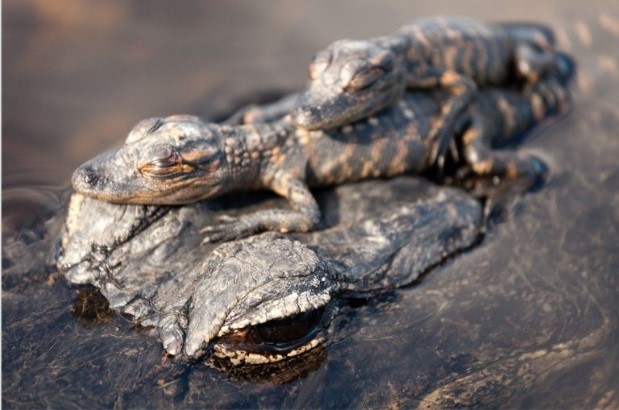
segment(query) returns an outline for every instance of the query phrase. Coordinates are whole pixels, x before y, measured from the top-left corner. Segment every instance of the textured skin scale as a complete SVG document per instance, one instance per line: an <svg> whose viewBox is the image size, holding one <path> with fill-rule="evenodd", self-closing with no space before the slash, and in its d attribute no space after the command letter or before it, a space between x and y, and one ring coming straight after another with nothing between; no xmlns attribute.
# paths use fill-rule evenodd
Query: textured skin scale
<svg viewBox="0 0 619 410"><path fill-rule="evenodd" d="M478 87L491 86L504 86L516 83L533 83L553 65L554 34L545 26L528 23L518 24L487 24L463 17L435 17L418 20L404 26L394 35L375 38L366 41L342 40L335 42L317 54L309 68L310 80L308 88L300 95L291 114L292 120L300 127L313 130L337 127L376 113L398 99L406 89L413 90L442 88L451 92L452 98L445 101L442 108L442 121L431 131L431 138L441 141L436 147L433 157L444 155L448 139L457 117L473 99ZM254 110L246 117L247 121L268 117L269 113L258 113Z"/></svg>
<svg viewBox="0 0 619 410"><path fill-rule="evenodd" d="M265 364L292 359L320 346L327 335L323 331L348 298L368 297L409 284L433 266L459 250L469 247L476 241L484 223L480 202L457 188L437 186L421 178L401 177L386 181L368 181L340 186L322 193L319 198L327 218L325 230L284 236L271 232L219 245L198 246L203 238L198 229L229 210L217 200L178 207L111 204L74 194L71 199L65 228L60 238L57 265L70 283L95 285L109 301L110 307L133 317L134 322L157 331L166 351L189 360L226 358L232 365ZM251 340L251 328L317 310L322 312L312 323L318 326L292 342L271 350L260 340ZM254 206L268 210L274 203L264 201ZM247 205L247 198L234 200L238 205ZM374 205L383 200L383 207Z"/></svg>
<svg viewBox="0 0 619 410"><path fill-rule="evenodd" d="M73 187L79 193L110 202L133 204L183 204L214 197L238 189L268 189L288 199L293 210L263 210L204 228L207 241L229 240L265 230L284 232L307 232L317 224L320 218L320 210L309 188L339 184L366 179L421 172L434 165L429 159L433 146L429 137L433 121L439 120L444 102L451 97L445 92L422 93L407 93L400 101L375 117L339 128L325 131L307 131L297 128L286 118L273 123L236 126L205 124L196 117L182 116L145 120L139 123L130 134L125 145L117 151L106 153L89 161L76 170L73 177ZM569 103L567 89L552 77L523 93L497 89L482 92L474 105L463 115L452 139L463 148L464 157L477 175L496 175L512 178L532 178L539 171L537 162L511 153L491 151L492 143L513 137ZM173 157L173 172L168 175L161 174L161 165L168 162Z"/></svg>

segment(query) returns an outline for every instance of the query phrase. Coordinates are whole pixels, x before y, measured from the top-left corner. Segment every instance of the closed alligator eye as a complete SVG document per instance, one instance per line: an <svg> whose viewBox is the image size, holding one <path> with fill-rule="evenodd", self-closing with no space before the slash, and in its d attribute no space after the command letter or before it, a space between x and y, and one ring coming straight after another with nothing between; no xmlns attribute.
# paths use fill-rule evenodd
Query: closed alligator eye
<svg viewBox="0 0 619 410"><path fill-rule="evenodd" d="M344 89L362 90L367 88L374 84L377 80L384 76L385 72L382 68L377 67L364 70L356 73L347 84Z"/></svg>
<svg viewBox="0 0 619 410"><path fill-rule="evenodd" d="M147 151L142 162L138 167L140 172L148 176L159 177L163 177L177 174L180 170L181 160L175 150L168 146L163 145L154 147Z"/></svg>

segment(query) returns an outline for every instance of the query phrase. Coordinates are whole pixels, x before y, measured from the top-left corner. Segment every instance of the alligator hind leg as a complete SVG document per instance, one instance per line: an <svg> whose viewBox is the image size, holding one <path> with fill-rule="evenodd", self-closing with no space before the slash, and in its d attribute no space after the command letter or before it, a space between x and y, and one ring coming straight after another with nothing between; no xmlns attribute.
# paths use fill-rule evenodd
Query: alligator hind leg
<svg viewBox="0 0 619 410"><path fill-rule="evenodd" d="M306 232L312 229L318 222L320 218L320 211L315 199L305 184L301 180L284 177L273 181L271 188L276 193L287 198L294 210L275 209L259 211L243 215L237 218L224 217L220 218L220 223L203 228L200 232L205 233L204 243L226 241L244 237L263 231L294 232Z"/></svg>
<svg viewBox="0 0 619 410"><path fill-rule="evenodd" d="M471 166L468 170L464 167L458 181L465 187L470 194L479 198L485 198L484 205L484 214L486 218L496 218L509 214L517 202L521 194L527 191L543 180L546 169L545 164L536 157L520 155L510 151L493 151L477 129L471 128L463 134L463 155L466 162Z"/></svg>
<svg viewBox="0 0 619 410"><path fill-rule="evenodd" d="M561 71L557 64L557 58L555 53L551 51L539 51L528 44L518 44L515 51L514 58L514 63L517 77L525 80L528 84L532 84L538 82L540 78L547 74L561 76Z"/></svg>
<svg viewBox="0 0 619 410"><path fill-rule="evenodd" d="M515 181L516 180L522 181L526 184L531 184L544 173L544 168L543 163L537 158L530 156L526 156L512 152L503 150L493 151L484 136L481 129L474 124L465 131L462 137L463 151L463 156L465 160L470 166L474 174L481 177L496 176L502 179Z"/></svg>
<svg viewBox="0 0 619 410"><path fill-rule="evenodd" d="M554 75L558 74L555 51L556 39L554 32L550 27L537 23L499 23L498 25L509 34L509 36L515 40L516 46L514 58L516 73L518 77L525 80L528 84L532 84L536 82L545 74L550 74Z"/></svg>

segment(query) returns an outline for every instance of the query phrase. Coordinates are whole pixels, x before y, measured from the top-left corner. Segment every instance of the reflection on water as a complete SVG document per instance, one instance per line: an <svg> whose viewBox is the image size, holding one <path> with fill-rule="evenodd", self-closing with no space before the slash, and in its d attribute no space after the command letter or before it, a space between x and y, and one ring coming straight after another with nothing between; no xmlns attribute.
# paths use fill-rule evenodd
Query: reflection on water
<svg viewBox="0 0 619 410"><path fill-rule="evenodd" d="M66 186L61 187L43 186L39 185L37 186L30 186L7 188L3 189L2 195L3 209L3 233L10 234L20 230L23 226L28 226L45 219L58 211L62 204L63 199L67 190Z"/></svg>
<svg viewBox="0 0 619 410"><path fill-rule="evenodd" d="M603 1L510 2L497 11L483 2L426 4L358 2L352 8L349 2L193 3L180 7L164 1L68 1L5 0L3 111L3 404L8 407L61 407L91 405L110 407L162 406L275 407L389 407L438 404L522 407L619 407L617 285L619 226L619 108L619 57L616 47L619 36L619 7ZM238 370L229 377L197 363L190 367L163 355L159 341L145 329L134 330L129 318L110 314L93 294L69 288L47 263L60 222L71 171L84 160L120 141L139 118L183 112L211 117L255 90L297 88L304 82L305 66L312 53L335 39L387 34L412 17L440 13L463 14L486 20L527 20L532 16L557 28L560 44L575 55L579 65L574 110L568 117L528 140L523 149L549 158L553 182L521 200L505 222L492 228L481 245L432 272L417 286L396 292L391 298L372 300L332 323L333 340L321 360L303 362L302 377L286 384L253 383Z"/></svg>

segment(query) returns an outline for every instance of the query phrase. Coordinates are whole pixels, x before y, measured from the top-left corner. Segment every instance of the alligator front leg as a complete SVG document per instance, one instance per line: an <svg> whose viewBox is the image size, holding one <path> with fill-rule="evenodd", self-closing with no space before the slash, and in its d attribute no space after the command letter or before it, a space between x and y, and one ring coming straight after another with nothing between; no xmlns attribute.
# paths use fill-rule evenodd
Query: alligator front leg
<svg viewBox="0 0 619 410"><path fill-rule="evenodd" d="M430 132L429 139L431 142L431 149L429 157L429 164L437 163L441 169L444 163L445 157L455 133L456 123L461 113L466 109L473 99L477 90L477 86L471 79L452 70L439 68L430 68L421 72L417 72L409 75L407 79L407 88L412 89L423 89L446 88L452 92L453 97L446 102L441 109L441 116L438 122Z"/></svg>
<svg viewBox="0 0 619 410"><path fill-rule="evenodd" d="M306 232L312 229L318 222L320 218L320 211L315 199L304 182L298 179L281 178L273 181L270 188L278 194L288 199L293 210L274 209L255 212L235 218L225 217L220 219L220 223L203 228L201 232L205 233L204 243L228 241L248 236L262 231L293 232Z"/></svg>

